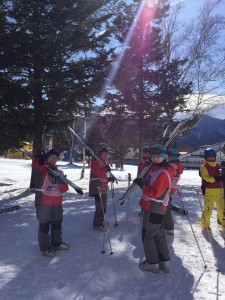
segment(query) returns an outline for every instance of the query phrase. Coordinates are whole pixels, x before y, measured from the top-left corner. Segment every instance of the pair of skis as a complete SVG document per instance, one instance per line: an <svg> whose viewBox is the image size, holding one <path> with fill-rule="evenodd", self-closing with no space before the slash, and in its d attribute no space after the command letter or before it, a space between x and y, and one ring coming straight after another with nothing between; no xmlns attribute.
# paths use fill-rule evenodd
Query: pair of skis
<svg viewBox="0 0 225 300"><path fill-rule="evenodd" d="M48 165L45 165L47 169L52 175L56 177L60 177L61 180L66 183L70 186L74 188L74 189L78 194L83 195L83 190L82 188L78 186L63 175L58 173L50 168ZM32 159L33 159L33 155L29 152L22 148L19 149L25 154Z"/></svg>
<svg viewBox="0 0 225 300"><path fill-rule="evenodd" d="M171 143L180 130L183 125L184 125L185 121L181 121L169 135L167 138L167 134L170 127L170 125L165 128L161 141L162 144L166 144L165 145L167 148ZM136 188L137 184L133 182L130 186L125 192L120 199L117 200L117 202L121 205L123 205L125 201L133 191ZM140 173L137 178L143 178L146 174L150 168L152 164L152 162L149 162L146 166Z"/></svg>
<svg viewBox="0 0 225 300"><path fill-rule="evenodd" d="M102 167L106 167L106 164L103 163L99 157L95 154L91 148L86 145L86 144L74 130L70 127L67 128L74 134L74 135L83 146L83 147L91 153L92 157L93 157L99 162ZM109 175L114 179L116 183L120 180L114 176L111 171L109 171Z"/></svg>

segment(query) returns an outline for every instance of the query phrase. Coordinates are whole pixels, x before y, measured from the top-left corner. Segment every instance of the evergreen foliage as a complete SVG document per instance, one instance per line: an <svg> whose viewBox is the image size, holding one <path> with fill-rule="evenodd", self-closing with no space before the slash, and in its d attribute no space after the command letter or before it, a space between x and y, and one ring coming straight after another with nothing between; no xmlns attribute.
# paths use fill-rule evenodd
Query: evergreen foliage
<svg viewBox="0 0 225 300"><path fill-rule="evenodd" d="M114 1L102 0L94 1L72 0L44 0L40 1L30 0L6 0L1 4L1 17L0 21L2 30L0 36L2 42L0 52L0 68L1 84L0 99L1 111L0 116L1 128L0 137L2 143L11 130L13 137L23 138L27 134L34 142L34 152L42 149L42 135L53 129L57 129L57 125L64 123L73 118L74 113L81 113L83 109L91 104L99 89L103 79L108 70L108 63L113 49L104 47L109 44L112 33L110 21L113 15L110 5ZM16 122L18 130L14 131ZM104 29L105 33L99 34Z"/></svg>
<svg viewBox="0 0 225 300"><path fill-rule="evenodd" d="M162 18L166 17L168 12L168 1L159 1L162 3L157 7L152 7L146 4L143 8L134 30L130 45L127 46L123 60L115 79L113 88L109 94L107 100L105 107L111 112L115 122L119 122L121 127L129 125L129 129L133 134L137 135L136 142L132 146L141 149L144 144L155 142L161 135L164 124L159 120L164 119L171 121L176 111L185 107L185 95L191 92L191 83L180 80L182 71L187 61L176 58L167 61L165 42L161 28ZM132 10L133 17L138 13L139 5ZM118 23L117 31L119 32L120 23ZM121 141L124 132L121 132ZM126 25L130 26L129 21ZM122 34L125 34L123 29Z"/></svg>

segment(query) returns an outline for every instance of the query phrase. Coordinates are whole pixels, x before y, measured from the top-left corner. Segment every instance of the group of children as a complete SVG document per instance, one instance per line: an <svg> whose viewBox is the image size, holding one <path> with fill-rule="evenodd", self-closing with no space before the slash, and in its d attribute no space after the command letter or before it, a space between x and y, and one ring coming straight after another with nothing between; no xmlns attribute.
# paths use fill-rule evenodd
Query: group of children
<svg viewBox="0 0 225 300"><path fill-rule="evenodd" d="M138 165L138 176L134 181L142 190L141 198L139 202L142 210L143 219L142 228L142 241L146 260L138 265L141 270L156 273L162 270L168 274L170 270L170 259L166 236L166 233L174 235L174 224L171 209L171 204L173 195L176 191L179 178L183 171L183 168L179 160L180 152L174 148L167 150L165 145L157 144L151 147L144 146L143 150L142 157ZM31 187L35 192L35 201L37 216L39 223L38 234L39 246L43 255L53 257L56 251L68 250L70 246L62 241L62 222L63 218L62 205L62 194L68 190L68 185L58 176L54 176L47 170L50 168L61 174L56 165L58 154L55 150L50 150L44 157L34 158L32 166ZM219 173L220 166L215 160L217 155L210 149L205 150L205 162L200 169L200 174L202 178L204 194L204 209L201 220L201 225L203 230L210 230L210 218L215 200L218 212L218 223L223 229L225 224L223 213L223 194L222 183L225 179L225 175ZM110 169L108 156L109 152L107 148L103 147L98 153L98 159L92 159L91 164L89 188L89 196L94 197L95 203L95 211L93 221L93 229L101 231L105 231L107 227L105 216L107 205L107 189L108 183L114 179L110 174ZM144 176L139 176L142 170L149 163L149 169Z"/></svg>

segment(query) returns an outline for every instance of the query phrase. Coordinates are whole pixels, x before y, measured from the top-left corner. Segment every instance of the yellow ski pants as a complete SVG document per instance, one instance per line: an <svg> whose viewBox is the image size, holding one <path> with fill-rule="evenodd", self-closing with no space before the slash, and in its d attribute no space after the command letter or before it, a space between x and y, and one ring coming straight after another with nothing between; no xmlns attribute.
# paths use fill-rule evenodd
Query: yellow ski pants
<svg viewBox="0 0 225 300"><path fill-rule="evenodd" d="M206 188L204 198L204 206L203 213L201 217L201 227L211 226L210 225L210 219L212 214L213 206L214 208L214 203L216 204L217 212L217 223L223 226L225 226L225 218L223 215L224 208L223 189L221 188L216 188L210 189Z"/></svg>

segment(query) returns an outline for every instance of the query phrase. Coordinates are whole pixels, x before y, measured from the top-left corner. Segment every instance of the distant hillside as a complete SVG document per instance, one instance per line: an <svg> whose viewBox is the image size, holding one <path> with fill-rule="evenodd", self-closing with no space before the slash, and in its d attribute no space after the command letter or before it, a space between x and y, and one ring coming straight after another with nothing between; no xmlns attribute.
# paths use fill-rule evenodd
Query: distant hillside
<svg viewBox="0 0 225 300"><path fill-rule="evenodd" d="M178 143L180 151L181 150L187 151L194 150L198 149L200 146L205 145L209 145L224 141L225 141L225 120L223 120L211 117L207 115L206 115L199 120L195 127L189 130L186 136L179 138Z"/></svg>

